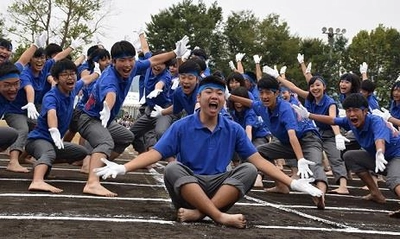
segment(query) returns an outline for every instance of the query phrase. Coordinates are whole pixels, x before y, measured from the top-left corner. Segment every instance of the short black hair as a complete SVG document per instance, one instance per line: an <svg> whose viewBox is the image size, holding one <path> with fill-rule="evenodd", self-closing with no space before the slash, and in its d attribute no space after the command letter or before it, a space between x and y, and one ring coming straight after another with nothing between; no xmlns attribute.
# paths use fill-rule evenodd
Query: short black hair
<svg viewBox="0 0 400 239"><path fill-rule="evenodd" d="M46 53L44 48L37 48L33 55L34 58L45 56L46 56Z"/></svg>
<svg viewBox="0 0 400 239"><path fill-rule="evenodd" d="M20 74L20 72L16 66L12 63L8 61L2 64L0 68L0 77L10 74Z"/></svg>
<svg viewBox="0 0 400 239"><path fill-rule="evenodd" d="M224 79L223 81L220 77L213 75L209 75L211 76L208 76L201 80L199 84L199 87L203 85L210 84L216 84L224 88L225 88L225 84Z"/></svg>
<svg viewBox="0 0 400 239"><path fill-rule="evenodd" d="M199 65L194 61L190 59L184 62L179 66L178 71L179 74L184 73L197 73L198 76L200 76L201 70Z"/></svg>
<svg viewBox="0 0 400 239"><path fill-rule="evenodd" d="M207 66L204 60L200 58L194 57L196 58L190 58L190 60L195 61L200 67L201 71L205 71L207 67Z"/></svg>
<svg viewBox="0 0 400 239"><path fill-rule="evenodd" d="M63 51L62 47L59 45L55 43L51 43L47 45L45 49L46 58L52 58L52 56L58 53Z"/></svg>
<svg viewBox="0 0 400 239"><path fill-rule="evenodd" d="M8 40L3 38L0 38L0 46L5 48L9 51L12 51L13 47L11 41Z"/></svg>
<svg viewBox="0 0 400 239"><path fill-rule="evenodd" d="M54 78L58 79L60 73L66 70L71 70L76 72L77 74L77 67L73 61L69 59L66 58L59 61L55 62L51 69L51 74Z"/></svg>
<svg viewBox="0 0 400 239"><path fill-rule="evenodd" d="M269 75L267 75L263 77L258 81L257 86L259 90L264 89L268 90L275 91L279 90L279 82L273 77Z"/></svg>
<svg viewBox="0 0 400 239"><path fill-rule="evenodd" d="M112 59L128 56L130 56L135 57L136 53L136 51L133 45L129 42L125 40L120 41L115 43L114 44L111 49L111 55Z"/></svg>
<svg viewBox="0 0 400 239"><path fill-rule="evenodd" d="M353 93L349 95L348 95L343 102L342 105L344 109L353 108L368 109L369 106L368 103L367 99L364 97L359 93Z"/></svg>
<svg viewBox="0 0 400 239"><path fill-rule="evenodd" d="M369 93L375 92L374 91L376 86L375 83L368 79L366 79L361 82L361 89L367 91Z"/></svg>
<svg viewBox="0 0 400 239"><path fill-rule="evenodd" d="M208 59L207 55L204 49L198 48L193 50L192 50L190 55L189 58L194 57L192 56L198 57L205 61L206 60Z"/></svg>

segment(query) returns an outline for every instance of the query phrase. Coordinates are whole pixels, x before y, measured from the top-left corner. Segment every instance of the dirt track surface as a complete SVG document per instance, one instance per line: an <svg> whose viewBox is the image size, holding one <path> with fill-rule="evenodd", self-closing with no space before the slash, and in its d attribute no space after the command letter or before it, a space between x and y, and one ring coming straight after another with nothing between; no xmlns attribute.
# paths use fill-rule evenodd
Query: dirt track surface
<svg viewBox="0 0 400 239"><path fill-rule="evenodd" d="M162 175L165 164L161 163L153 170L145 169L116 178L103 183L109 189L118 193L118 197L112 198L97 197L83 194L82 190L86 180L86 175L79 172L79 167L63 164L54 166L47 182L65 190L60 195L44 192L32 192L27 190L33 173L24 174L5 171L8 160L7 155L3 154L0 157L0 228L0 238L176 238L180 239L199 238L244 238L248 239L265 238L400 238L400 219L390 218L387 213L400 208L399 201L392 192L388 190L383 182L378 183L388 201L385 205L378 204L360 199L368 192L360 188L364 185L357 179L349 181L350 195L342 195L326 194L326 210L317 210L309 196L295 192L285 195L268 193L255 188L228 212L235 213L242 213L247 217L248 225L246 229L238 229L223 227L215 224L210 220L194 223L180 223L175 221L175 212L162 182ZM133 156L127 153L116 161L122 163ZM266 187L273 186L267 177L263 182ZM334 188L332 178L330 178L331 187Z"/></svg>

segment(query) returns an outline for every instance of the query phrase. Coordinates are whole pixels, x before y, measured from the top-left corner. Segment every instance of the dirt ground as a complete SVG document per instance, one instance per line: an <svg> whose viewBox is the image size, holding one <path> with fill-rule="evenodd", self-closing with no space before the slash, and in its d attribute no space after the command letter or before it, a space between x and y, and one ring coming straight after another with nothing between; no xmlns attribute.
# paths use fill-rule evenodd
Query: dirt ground
<svg viewBox="0 0 400 239"><path fill-rule="evenodd" d="M387 213L400 208L399 201L392 192L386 188L384 182L378 183L388 200L386 204L378 204L360 199L368 192L360 188L364 185L356 178L349 181L350 195L326 194L326 210L317 210L312 201L310 196L292 191L289 195L266 193L261 189L255 188L228 212L235 213L242 213L247 217L248 225L246 229L237 229L224 227L215 224L207 218L201 222L193 223L180 223L175 221L175 213L162 181L162 174L166 163L160 163L152 170L145 169L103 182L106 187L118 193L118 197L112 198L97 197L81 193L87 176L79 171L79 167L65 164L55 165L47 181L52 184L65 190L60 195L43 192L32 192L27 190L33 173L14 173L5 170L8 160L4 152L0 157L0 238L175 238L179 239L202 238L315 238L400 238L400 219L390 218ZM132 150L128 150L116 161L122 163L134 157ZM274 184L266 177L263 182L267 188ZM331 188L335 187L330 176Z"/></svg>

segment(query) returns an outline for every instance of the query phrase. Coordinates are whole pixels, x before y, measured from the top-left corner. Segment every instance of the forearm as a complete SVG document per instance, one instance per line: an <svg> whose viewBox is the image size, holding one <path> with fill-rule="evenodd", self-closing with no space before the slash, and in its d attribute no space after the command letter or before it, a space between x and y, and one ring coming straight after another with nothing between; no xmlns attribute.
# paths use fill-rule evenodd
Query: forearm
<svg viewBox="0 0 400 239"><path fill-rule="evenodd" d="M24 89L26 93L26 98L28 103L34 103L35 93L35 92L32 86L30 85L26 85Z"/></svg>
<svg viewBox="0 0 400 239"><path fill-rule="evenodd" d="M141 154L124 165L126 169L127 172L132 171L133 171L144 168L149 165L153 164L159 161L162 157L162 155L157 151L153 149L150 149L148 152Z"/></svg>
<svg viewBox="0 0 400 239"><path fill-rule="evenodd" d="M55 109L52 109L47 112L47 119L48 127L51 128L58 128L58 122L57 118L56 111Z"/></svg>

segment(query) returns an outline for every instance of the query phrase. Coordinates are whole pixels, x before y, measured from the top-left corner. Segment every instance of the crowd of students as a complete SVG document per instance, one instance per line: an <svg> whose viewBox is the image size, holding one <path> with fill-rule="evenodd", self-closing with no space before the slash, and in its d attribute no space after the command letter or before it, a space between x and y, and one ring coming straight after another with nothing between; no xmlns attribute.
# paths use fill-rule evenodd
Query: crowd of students
<svg viewBox="0 0 400 239"><path fill-rule="evenodd" d="M363 80L353 73L344 73L338 81L342 110L327 93L324 78L311 74L311 62L306 67L303 55L299 54L297 58L308 85L308 90L300 89L285 77L286 67L277 70L268 66L260 67L261 56L254 55L255 71L245 70L241 63L244 53L236 54L236 64L229 62L232 72L226 77L218 70L211 72L207 65L208 55L202 48L188 49L189 38L184 36L172 51L150 51L143 29L139 29L136 44L124 40L115 43L109 52L100 44L93 45L88 50L85 58L81 57L74 62L67 56L83 42L79 39L72 39L71 45L65 49L53 44L45 45L47 34L41 34L14 64L10 63L12 43L0 38L0 113L10 127L0 127L0 150L9 149L9 162L6 170L23 173L30 172L20 162L32 163L33 177L28 189L60 193L64 190L46 182L46 178L55 162L82 165L81 170L89 175L82 193L112 197L118 195L103 186L100 180L149 166L160 160L168 161L164 174L165 185L176 209L178 220L185 222L202 220L206 215L222 225L245 228L246 220L244 214L228 214L228 210L254 186L263 187L262 176L267 175L275 180L276 186L265 191L277 193L288 193L292 189L310 194L317 209L325 209L325 193L350 194L347 185L349 171L357 174L371 191L364 199L382 203L386 200L377 187L376 179L379 174L385 174L387 186L400 197L400 149L396 146L399 139L397 128L400 123L400 83L396 82L392 89L392 104L389 111L380 111L378 102L373 94L375 84L367 78L368 64L359 65ZM134 79L139 79L140 114L130 127L119 124L116 118ZM112 162L131 144L139 155L123 166ZM323 163L324 153L329 161L338 188L330 191ZM292 170L291 178L274 164L283 159ZM77 132L80 137L79 144L71 142ZM304 98L304 104L300 103L296 96ZM338 110L346 112L341 118ZM390 214L397 217L400 212ZM79 94L79 102L74 102Z"/></svg>

